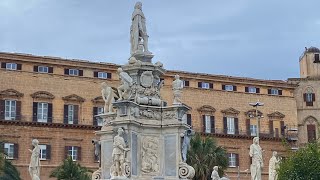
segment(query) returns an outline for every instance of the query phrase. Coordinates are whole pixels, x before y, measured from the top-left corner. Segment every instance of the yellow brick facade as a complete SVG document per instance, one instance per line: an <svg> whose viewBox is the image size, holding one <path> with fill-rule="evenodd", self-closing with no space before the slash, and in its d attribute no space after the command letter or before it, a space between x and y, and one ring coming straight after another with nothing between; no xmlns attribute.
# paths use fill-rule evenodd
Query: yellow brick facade
<svg viewBox="0 0 320 180"><path fill-rule="evenodd" d="M0 139L10 142L19 144L19 157L13 161L18 167L23 178L29 180L27 169L30 156L28 150L31 145L31 139L36 138L43 144L51 144L51 159L42 161L41 179L47 179L50 172L53 168L59 165L65 157L65 146L81 146L81 164L95 170L99 164L94 161L93 148L91 141L95 137L94 132L100 129L93 125L93 107L102 107L101 103L92 100L100 96L100 84L105 81L116 88L119 83L116 71L119 65L103 63L95 63L87 61L68 60L50 57L42 57L20 54L0 53L0 63L10 62L21 64L22 70L12 70L0 69L0 84L1 100L8 99L15 99L21 102L21 120L17 121L0 120ZM264 176L266 177L268 170L268 162L274 149L284 156L285 149L281 141L281 121L288 127L297 127L297 108L294 92L296 85L282 81L272 81L255 79L184 72L180 71L169 71L164 75L165 85L161 92L163 99L171 106L173 97L171 87L171 83L175 74L179 74L181 79L189 81L189 87L184 88L182 101L193 109L190 111L193 129L206 135L216 137L218 144L226 148L229 153L235 153L239 155L240 179L250 179L246 173L250 166L249 147L252 142L252 137L247 133L248 128L247 124L249 116L245 113L253 109L248 103L258 101L265 102L264 106L258 108L263 114L261 121L261 146L265 150L264 157ZM33 122L33 102L47 102L52 103L52 111L53 117L52 124ZM72 104L79 105L79 125L64 125L64 104ZM239 134L225 134L223 117L234 117L239 119ZM215 133L203 133L203 115L215 116ZM53 74L34 72L34 67L39 65L53 67ZM72 76L64 74L65 68L83 69L83 76ZM39 91L45 91L53 95L54 99L34 98L31 95ZM113 73L111 79L101 79L94 77L94 71ZM23 97L10 97L4 93L10 88L23 94ZM84 99L84 102L63 99L72 93ZM213 89L203 89L198 87L199 82L213 83ZM222 89L222 85L230 85L237 86L237 91L228 92ZM245 92L248 86L260 87L260 93L253 93ZM282 90L282 95L270 95L267 90L273 88ZM237 173L237 168L228 168L227 173L233 180ZM204 106L214 109L211 111L201 111ZM253 125L257 123L255 119L251 119L249 123ZM270 122L272 122L272 129L273 135L270 135ZM285 116L279 118L279 114Z"/></svg>

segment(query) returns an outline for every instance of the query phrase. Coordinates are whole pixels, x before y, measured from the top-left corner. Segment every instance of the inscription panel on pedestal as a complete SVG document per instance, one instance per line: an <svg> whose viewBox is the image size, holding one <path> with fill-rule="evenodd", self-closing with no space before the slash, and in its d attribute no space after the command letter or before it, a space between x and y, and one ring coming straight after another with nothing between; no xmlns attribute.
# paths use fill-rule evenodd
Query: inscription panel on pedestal
<svg viewBox="0 0 320 180"><path fill-rule="evenodd" d="M132 156L131 163L132 171L132 175L137 175L137 167L138 161L137 163L138 143L138 137L136 133L132 132L132 141L131 150L132 154L131 158Z"/></svg>
<svg viewBox="0 0 320 180"><path fill-rule="evenodd" d="M102 177L105 178L105 179L110 178L110 168L112 165L113 160L112 160L113 142L111 141L102 141L101 144L101 149L102 161L103 163L101 165L103 170L102 173Z"/></svg>
<svg viewBox="0 0 320 180"><path fill-rule="evenodd" d="M176 135L166 135L164 139L164 146L165 164L165 175L168 176L176 176L177 168L177 156L176 152L177 150Z"/></svg>

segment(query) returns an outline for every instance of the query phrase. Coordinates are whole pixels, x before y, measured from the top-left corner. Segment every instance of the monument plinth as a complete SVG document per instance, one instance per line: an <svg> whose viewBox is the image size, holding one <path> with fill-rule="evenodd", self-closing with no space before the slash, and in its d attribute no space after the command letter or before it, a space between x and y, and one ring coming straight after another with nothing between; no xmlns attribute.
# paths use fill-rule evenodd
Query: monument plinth
<svg viewBox="0 0 320 180"><path fill-rule="evenodd" d="M109 110L104 114L98 115L103 121L103 128L95 133L100 137L101 151L101 168L95 172L92 179L129 180L183 180L192 179L195 173L193 168L186 163L187 151L189 147L190 139L193 134L190 126L185 122L186 113L190 108L182 103L180 99L183 86L181 81L178 75L173 83L174 99L174 105L168 107L161 97L160 92L164 82L159 78L166 72L161 62L152 63L153 55L148 50L148 36L146 32L145 22L145 18L142 11L142 5L139 1L136 6L132 16L131 35L131 56L127 64L118 69L118 72L121 83L118 88L113 88L104 84L102 92L103 97L106 103L104 108Z"/></svg>

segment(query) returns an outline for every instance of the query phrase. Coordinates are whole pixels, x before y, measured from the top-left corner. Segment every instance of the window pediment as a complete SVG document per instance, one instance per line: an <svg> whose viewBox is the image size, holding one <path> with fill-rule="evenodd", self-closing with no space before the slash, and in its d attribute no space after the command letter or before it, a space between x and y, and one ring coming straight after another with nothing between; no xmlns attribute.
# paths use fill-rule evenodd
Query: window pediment
<svg viewBox="0 0 320 180"><path fill-rule="evenodd" d="M246 112L245 113L246 116L251 117L256 117L256 110L254 109L252 109ZM260 117L264 114L262 112L258 110L258 114Z"/></svg>
<svg viewBox="0 0 320 180"><path fill-rule="evenodd" d="M201 106L201 107L197 109L200 113L208 113L212 114L217 110L215 108L209 105L205 105Z"/></svg>
<svg viewBox="0 0 320 180"><path fill-rule="evenodd" d="M0 97L16 98L20 98L23 97L24 94L19 92L19 91L12 89L8 89L6 90L0 91Z"/></svg>
<svg viewBox="0 0 320 180"><path fill-rule="evenodd" d="M97 97L96 97L93 99L92 100L93 103L104 103L104 101L102 97L103 96L99 96Z"/></svg>
<svg viewBox="0 0 320 180"><path fill-rule="evenodd" d="M64 100L67 101L81 102L84 102L85 100L85 99L75 94L71 94L73 95L69 95L61 98Z"/></svg>
<svg viewBox="0 0 320 180"><path fill-rule="evenodd" d="M54 95L49 92L45 91L39 91L37 92L36 92L32 94L31 95L32 98L47 99L54 99L55 97Z"/></svg>
<svg viewBox="0 0 320 180"><path fill-rule="evenodd" d="M274 119L282 119L286 116L285 115L277 111L274 112L269 114L268 113L268 117Z"/></svg>
<svg viewBox="0 0 320 180"><path fill-rule="evenodd" d="M230 108L220 111L225 115L237 115L241 112L235 109L230 107Z"/></svg>

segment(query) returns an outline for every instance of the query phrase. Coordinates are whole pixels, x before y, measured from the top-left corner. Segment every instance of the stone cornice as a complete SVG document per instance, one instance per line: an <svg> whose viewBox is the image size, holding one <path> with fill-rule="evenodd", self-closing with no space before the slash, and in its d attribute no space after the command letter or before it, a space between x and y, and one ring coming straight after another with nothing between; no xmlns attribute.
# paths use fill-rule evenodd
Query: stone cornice
<svg viewBox="0 0 320 180"><path fill-rule="evenodd" d="M213 133L199 133L203 136L208 136L225 138L240 139L248 139L252 140L254 137L246 135L238 135L232 134L234 135L229 134ZM260 140L277 141L282 141L282 139L281 138L273 137L260 136Z"/></svg>
<svg viewBox="0 0 320 180"><path fill-rule="evenodd" d="M73 124L53 123L46 123L34 122L18 121L0 120L0 125L7 125L22 126L39 127L57 128L69 129L73 129L90 130L100 130L101 128L100 126L84 125L77 124L79 125Z"/></svg>
<svg viewBox="0 0 320 180"><path fill-rule="evenodd" d="M201 107L197 109L200 113L213 113L217 110L215 108L209 105L205 105L201 106Z"/></svg>
<svg viewBox="0 0 320 180"><path fill-rule="evenodd" d="M37 98L40 99L54 99L55 97L54 95L49 92L45 91L39 91L37 92L36 92L32 94L31 95L32 98L37 99Z"/></svg>
<svg viewBox="0 0 320 180"><path fill-rule="evenodd" d="M104 103L104 101L102 97L103 96L98 96L91 100L93 103Z"/></svg>
<svg viewBox="0 0 320 180"><path fill-rule="evenodd" d="M269 118L276 119L282 119L286 116L280 112L276 111L267 115Z"/></svg>
<svg viewBox="0 0 320 180"><path fill-rule="evenodd" d="M19 91L12 89L5 89L7 90L0 91L0 97L3 98L19 98L23 97L24 94L19 92Z"/></svg>
<svg viewBox="0 0 320 180"><path fill-rule="evenodd" d="M241 112L235 109L230 107L231 108L228 108L220 111L224 114L226 115L230 114L233 115L237 115Z"/></svg>
<svg viewBox="0 0 320 180"><path fill-rule="evenodd" d="M85 101L85 99L75 94L70 94L72 95L69 95L61 98L66 101L80 102L81 103Z"/></svg>

